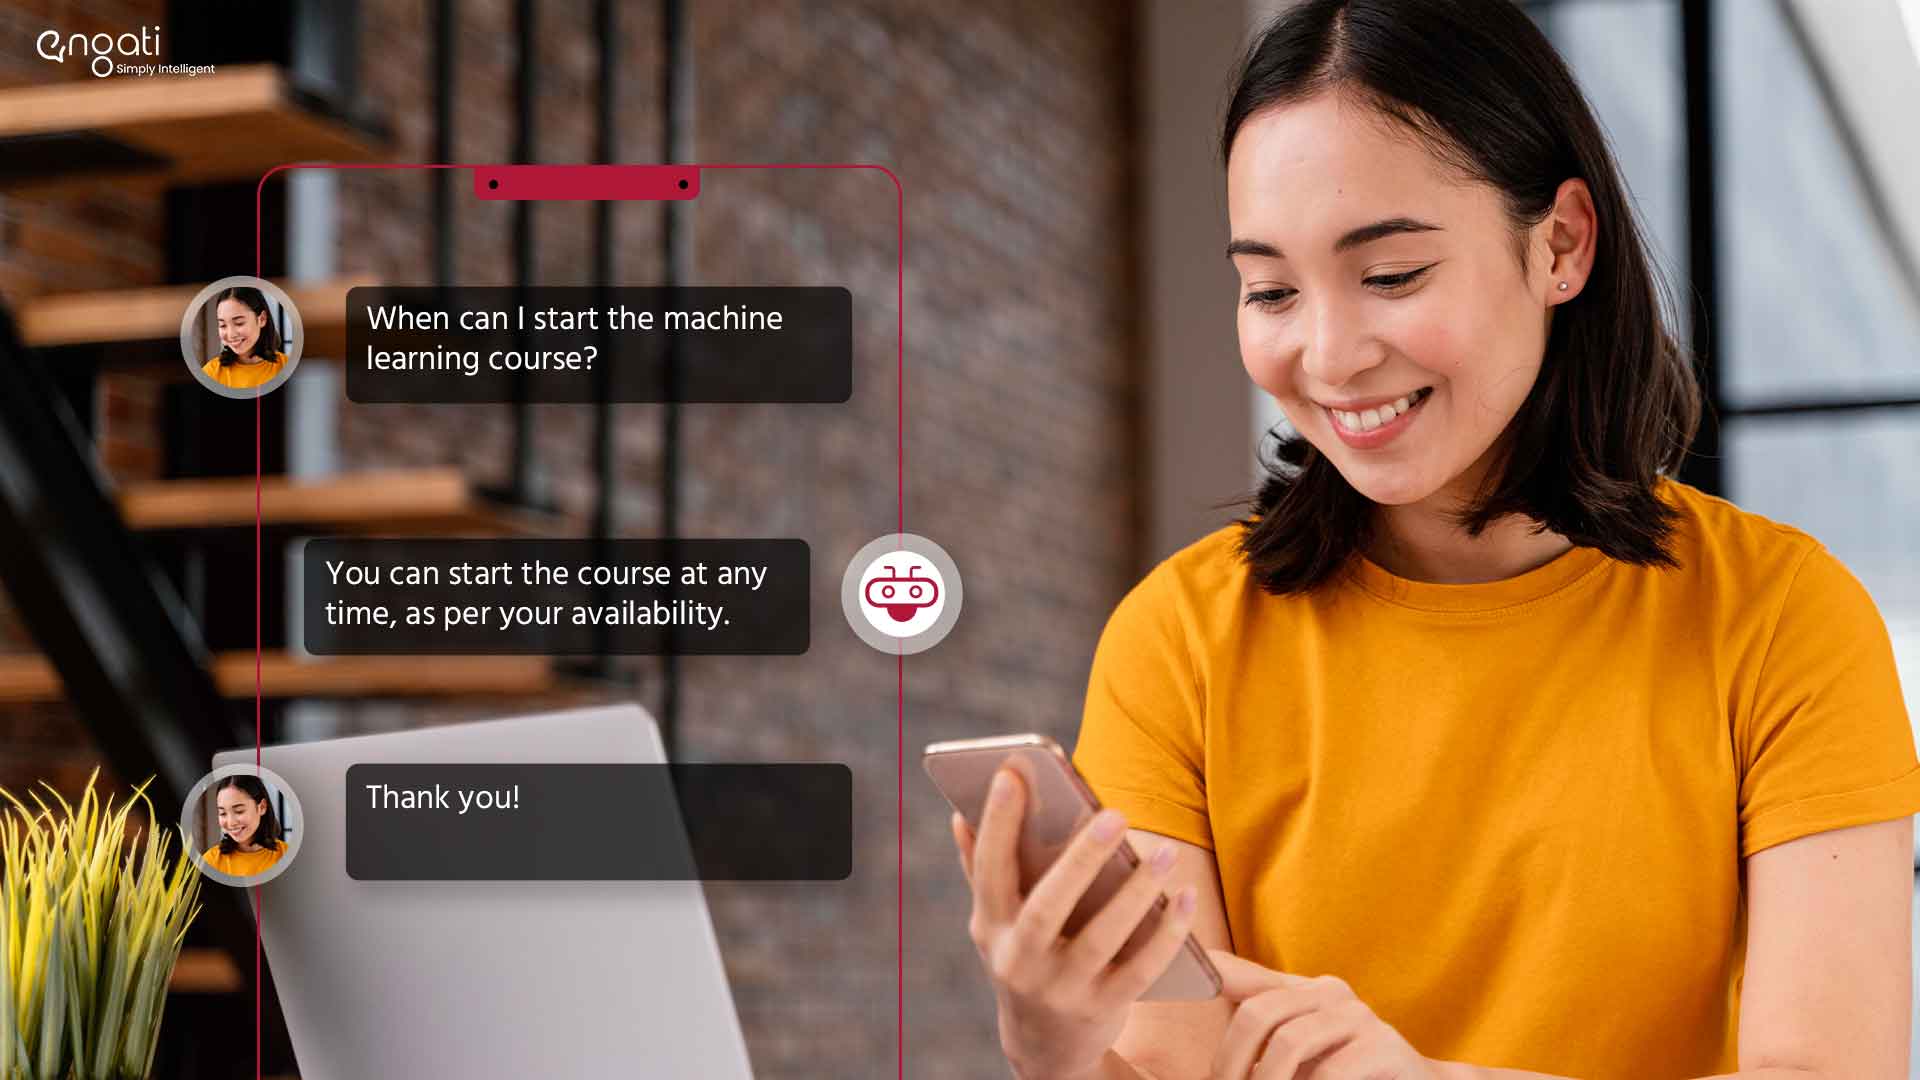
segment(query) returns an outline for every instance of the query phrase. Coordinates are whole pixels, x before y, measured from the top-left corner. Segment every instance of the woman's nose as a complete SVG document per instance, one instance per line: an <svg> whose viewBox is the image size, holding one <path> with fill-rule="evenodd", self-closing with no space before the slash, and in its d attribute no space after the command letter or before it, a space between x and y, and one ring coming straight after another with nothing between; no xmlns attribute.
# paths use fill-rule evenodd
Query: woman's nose
<svg viewBox="0 0 1920 1080"><path fill-rule="evenodd" d="M1381 362L1376 350L1369 347L1364 329L1358 322L1351 307L1337 302L1324 300L1308 306L1308 325L1303 347L1302 366L1305 372L1321 385L1338 386Z"/></svg>

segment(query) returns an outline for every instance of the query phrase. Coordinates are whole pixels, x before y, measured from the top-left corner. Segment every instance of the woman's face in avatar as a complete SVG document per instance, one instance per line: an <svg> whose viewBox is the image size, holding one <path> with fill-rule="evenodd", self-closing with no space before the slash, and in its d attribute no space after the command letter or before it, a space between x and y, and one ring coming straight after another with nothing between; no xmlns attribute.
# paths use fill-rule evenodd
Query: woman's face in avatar
<svg viewBox="0 0 1920 1080"><path fill-rule="evenodd" d="M1241 127L1232 146L1227 177L1232 259L1241 280L1237 325L1243 363L1252 380L1278 402L1293 428L1333 463L1350 485L1379 505L1404 505L1428 498L1480 464L1524 402L1539 373L1549 325L1545 313L1551 272L1544 246L1524 272L1501 194L1490 186L1468 182L1371 108L1325 94L1257 113Z"/></svg>
<svg viewBox="0 0 1920 1080"><path fill-rule="evenodd" d="M256 801L244 791L229 786L219 791L216 800L219 826L223 834L243 846L251 841L260 823L265 806L264 801Z"/></svg>
<svg viewBox="0 0 1920 1080"><path fill-rule="evenodd" d="M230 298L220 302L216 309L217 327L221 343L238 355L247 356L265 327L266 313L254 313L244 302Z"/></svg>

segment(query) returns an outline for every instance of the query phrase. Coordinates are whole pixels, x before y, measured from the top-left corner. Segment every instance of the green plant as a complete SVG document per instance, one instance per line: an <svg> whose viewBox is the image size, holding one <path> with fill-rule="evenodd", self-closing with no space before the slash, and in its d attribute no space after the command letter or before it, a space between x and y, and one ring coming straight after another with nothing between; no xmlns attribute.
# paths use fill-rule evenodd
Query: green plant
<svg viewBox="0 0 1920 1080"><path fill-rule="evenodd" d="M189 858L168 856L171 836L156 828L128 835L129 815L137 801L155 818L143 783L119 806L95 792L96 769L76 805L42 782L59 811L31 791L34 808L0 788L0 927L4 940L4 964L0 964L0 1078L7 1080L134 1080L150 1073L169 979L187 927L198 912L200 876Z"/></svg>

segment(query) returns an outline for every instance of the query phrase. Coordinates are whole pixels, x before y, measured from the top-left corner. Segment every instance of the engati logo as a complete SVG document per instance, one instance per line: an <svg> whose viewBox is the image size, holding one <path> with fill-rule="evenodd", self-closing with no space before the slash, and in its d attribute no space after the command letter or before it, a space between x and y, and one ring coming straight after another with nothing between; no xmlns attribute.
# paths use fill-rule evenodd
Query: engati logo
<svg viewBox="0 0 1920 1080"><path fill-rule="evenodd" d="M212 73L212 65L158 64L161 53L161 27L154 25L123 33L68 34L56 29L43 30L35 39L36 53L41 59L63 65L71 61L85 65L95 78L104 78L114 75L148 76L157 74L194 76Z"/></svg>

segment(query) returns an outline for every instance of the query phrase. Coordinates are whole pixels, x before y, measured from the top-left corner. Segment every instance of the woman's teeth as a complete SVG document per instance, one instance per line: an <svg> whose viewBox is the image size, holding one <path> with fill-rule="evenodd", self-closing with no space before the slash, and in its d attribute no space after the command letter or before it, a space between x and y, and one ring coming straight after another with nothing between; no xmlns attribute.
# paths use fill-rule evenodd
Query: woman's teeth
<svg viewBox="0 0 1920 1080"><path fill-rule="evenodd" d="M1371 431L1389 422L1399 415L1408 411L1431 393L1431 388L1423 388L1393 402L1358 412L1339 410L1329 410L1341 426L1351 431Z"/></svg>

